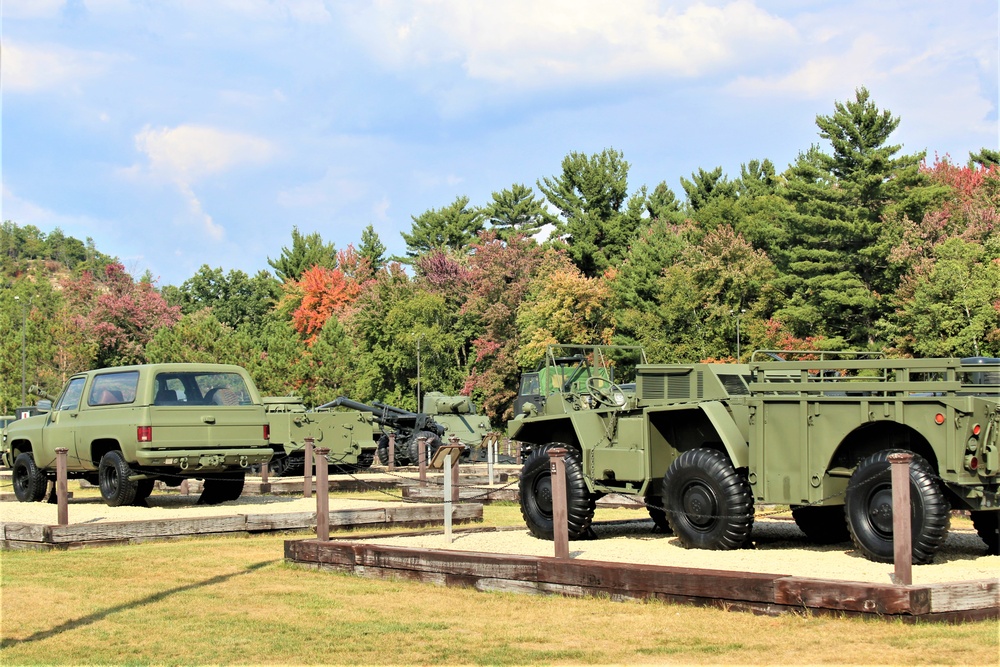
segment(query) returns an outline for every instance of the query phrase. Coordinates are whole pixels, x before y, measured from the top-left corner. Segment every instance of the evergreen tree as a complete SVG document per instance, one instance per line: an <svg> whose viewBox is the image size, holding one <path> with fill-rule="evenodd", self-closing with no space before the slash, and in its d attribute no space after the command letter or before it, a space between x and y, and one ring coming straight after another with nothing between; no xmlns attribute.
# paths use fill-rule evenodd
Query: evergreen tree
<svg viewBox="0 0 1000 667"><path fill-rule="evenodd" d="M560 213L561 218L556 222L556 232L561 235L571 258L584 275L590 277L599 276L610 266L617 264L626 254L629 244L638 232L646 203L645 187L631 197L627 193L627 178L629 167L621 152L609 148L590 157L574 152L563 159L561 175L543 179L536 184L548 200Z"/></svg>
<svg viewBox="0 0 1000 667"><path fill-rule="evenodd" d="M681 203L677 198L675 193L667 186L666 182L661 182L656 186L646 202L646 210L651 220L657 220L680 225L684 220L684 215L681 209Z"/></svg>
<svg viewBox="0 0 1000 667"><path fill-rule="evenodd" d="M902 233L897 225L884 225L884 218L891 213L918 219L927 203L926 179L917 170L925 154L899 155L900 146L887 143L900 120L875 106L866 89L860 88L851 102L836 103L834 115L816 117L821 137L831 142L832 154L823 153L815 146L801 155L785 174L787 186L783 191L791 206L784 219L789 239L785 251L777 258L780 268L788 274L781 284L791 298L778 316L800 336L818 334L842 338L849 346L868 347L874 343L874 324L888 312L888 301L882 297L894 291L898 276L888 270L890 252Z"/></svg>
<svg viewBox="0 0 1000 667"><path fill-rule="evenodd" d="M555 219L545 208L543 198L535 198L532 188L516 183L508 189L493 193L492 202L485 210L488 220L501 240L508 241L515 233L530 237L538 233L545 224L555 224Z"/></svg>
<svg viewBox="0 0 1000 667"><path fill-rule="evenodd" d="M335 248L332 243L324 243L319 233L315 232L304 236L299 231L297 227L292 228L292 248L283 247L281 255L276 259L268 259L268 264L273 268L277 278L283 282L290 280L298 280L305 271L316 265L331 269L337 267L337 257Z"/></svg>
<svg viewBox="0 0 1000 667"><path fill-rule="evenodd" d="M363 231L361 237L361 244L357 252L362 259L367 262L368 269L371 273L375 273L381 270L386 264L386 247L381 241L380 237L374 229L371 223Z"/></svg>
<svg viewBox="0 0 1000 667"><path fill-rule="evenodd" d="M729 181L723 174L721 166L711 171L706 171L701 168L692 173L692 180L681 177L680 181L687 196L687 206L690 212L696 212L703 208L713 200L719 198L735 199L737 188L736 183Z"/></svg>
<svg viewBox="0 0 1000 667"><path fill-rule="evenodd" d="M431 209L418 216L411 216L413 223L410 233L400 232L407 246L406 257L402 260L409 264L416 258L432 250L449 249L455 251L462 251L473 241L484 226L485 212L475 207L469 207L469 197L459 196L451 205L438 209Z"/></svg>

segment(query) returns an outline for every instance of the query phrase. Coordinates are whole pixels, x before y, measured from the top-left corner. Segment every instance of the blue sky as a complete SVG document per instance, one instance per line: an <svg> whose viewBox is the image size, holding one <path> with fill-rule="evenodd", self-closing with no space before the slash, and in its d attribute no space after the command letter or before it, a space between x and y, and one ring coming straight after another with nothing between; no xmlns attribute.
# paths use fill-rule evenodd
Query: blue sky
<svg viewBox="0 0 1000 667"><path fill-rule="evenodd" d="M309 0L1 0L2 219L94 240L99 250L119 257L134 276L149 270L163 284L181 284L203 264L255 273L290 243L292 226L346 248L372 223L391 253L402 254L413 216L468 195L473 205L487 204L492 192L557 174L566 154L616 148L630 164L630 191L664 181L681 197L680 177L719 165L732 177L751 159L771 158L780 171L819 138L814 120L866 85L876 103L902 119L894 138L907 153L949 154L963 164L972 150L998 147L998 13L996 0L854 0L594 1L586 0L430 0L359 2Z"/></svg>

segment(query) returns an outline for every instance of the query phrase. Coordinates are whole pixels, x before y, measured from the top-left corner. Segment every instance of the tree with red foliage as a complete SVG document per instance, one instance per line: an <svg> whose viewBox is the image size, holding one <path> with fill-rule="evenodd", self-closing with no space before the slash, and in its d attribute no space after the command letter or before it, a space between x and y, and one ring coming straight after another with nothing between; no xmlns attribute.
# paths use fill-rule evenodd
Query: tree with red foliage
<svg viewBox="0 0 1000 667"><path fill-rule="evenodd" d="M87 270L77 278L71 278L64 283L64 292L75 323L85 334L97 343L93 367L105 367L146 362L145 347L160 328L172 325L180 319L180 307L168 305L150 281L136 282L119 262L105 266L104 275L97 279Z"/></svg>
<svg viewBox="0 0 1000 667"><path fill-rule="evenodd" d="M297 331L305 336L307 344L313 344L324 325L331 316L340 316L353 304L359 293L358 283L349 277L339 268L332 269L319 265L315 265L303 273L300 280L295 282L302 295L301 302L292 314L292 321Z"/></svg>

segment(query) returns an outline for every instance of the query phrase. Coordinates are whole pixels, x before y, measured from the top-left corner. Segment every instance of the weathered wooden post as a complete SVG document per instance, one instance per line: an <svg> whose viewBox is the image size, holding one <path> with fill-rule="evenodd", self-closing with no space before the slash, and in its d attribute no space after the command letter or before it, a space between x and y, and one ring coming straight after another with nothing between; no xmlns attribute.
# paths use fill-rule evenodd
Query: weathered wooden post
<svg viewBox="0 0 1000 667"><path fill-rule="evenodd" d="M891 578L896 585L912 585L912 546L910 488L910 464L914 455L908 452L897 452L889 455L888 459L891 465L891 474L893 517L894 573Z"/></svg>
<svg viewBox="0 0 1000 667"><path fill-rule="evenodd" d="M426 487L427 483L427 437L418 437L418 455L419 477L419 487Z"/></svg>
<svg viewBox="0 0 1000 667"><path fill-rule="evenodd" d="M566 448L557 447L548 451L550 463L550 475L552 507L554 554L556 558L569 558L568 539L568 516L564 458L567 453Z"/></svg>
<svg viewBox="0 0 1000 667"><path fill-rule="evenodd" d="M310 498L312 495L313 469L313 458L314 438L310 437L305 438L303 481L303 498Z"/></svg>
<svg viewBox="0 0 1000 667"><path fill-rule="evenodd" d="M389 471L394 470L395 462L395 433L390 433L388 437L388 463L387 465Z"/></svg>
<svg viewBox="0 0 1000 667"><path fill-rule="evenodd" d="M63 526L68 524L68 498L67 475L67 448L56 448L55 451L57 456L56 467L57 471L56 478L57 514L58 525Z"/></svg>
<svg viewBox="0 0 1000 667"><path fill-rule="evenodd" d="M315 453L316 457L317 479L317 541L329 541L329 472L327 456L330 450L326 448L316 448Z"/></svg>

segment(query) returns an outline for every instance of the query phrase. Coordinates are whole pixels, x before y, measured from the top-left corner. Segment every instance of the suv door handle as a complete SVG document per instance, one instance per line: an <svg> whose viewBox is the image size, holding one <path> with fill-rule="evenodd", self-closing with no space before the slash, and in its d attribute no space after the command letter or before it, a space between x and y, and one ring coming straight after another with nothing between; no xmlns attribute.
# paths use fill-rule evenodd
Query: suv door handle
<svg viewBox="0 0 1000 667"><path fill-rule="evenodd" d="M207 424L213 424L216 422L216 418L214 416L210 415L205 415L207 416L202 416L202 421Z"/></svg>

